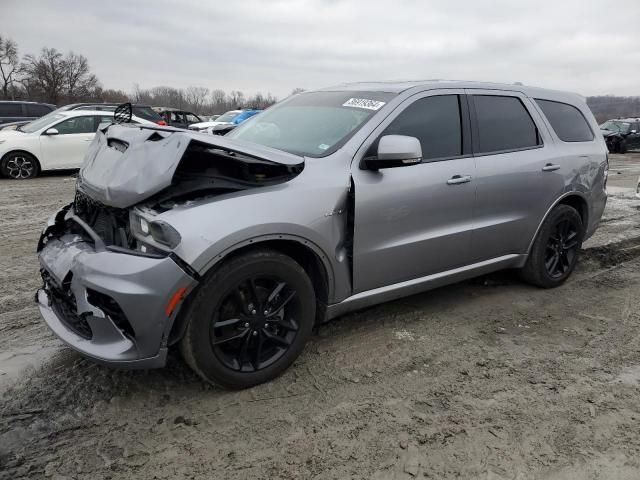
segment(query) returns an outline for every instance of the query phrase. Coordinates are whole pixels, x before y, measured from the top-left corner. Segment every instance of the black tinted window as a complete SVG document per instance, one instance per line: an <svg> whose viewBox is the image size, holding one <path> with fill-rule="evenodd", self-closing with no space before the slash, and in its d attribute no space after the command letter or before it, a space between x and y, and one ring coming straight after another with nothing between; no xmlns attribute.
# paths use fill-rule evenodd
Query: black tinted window
<svg viewBox="0 0 640 480"><path fill-rule="evenodd" d="M586 120L580 111L573 106L559 102L536 99L537 104L539 105L557 135L562 141L569 142L581 142L594 140L593 134Z"/></svg>
<svg viewBox="0 0 640 480"><path fill-rule="evenodd" d="M423 155L423 159L429 159L453 157L461 155L462 151L462 135L459 100L458 95L445 95L428 97L417 100L400 113L385 130L381 135L403 135L417 137L420 141Z"/></svg>
<svg viewBox="0 0 640 480"><path fill-rule="evenodd" d="M133 114L141 118L155 122L161 119L162 117L150 107L138 106L133 106Z"/></svg>
<svg viewBox="0 0 640 480"><path fill-rule="evenodd" d="M21 117L23 116L22 109L22 104L18 103L0 103L0 116L6 116Z"/></svg>
<svg viewBox="0 0 640 480"><path fill-rule="evenodd" d="M473 97L477 120L479 153L495 152L533 147L540 144L537 129L532 119L520 99L516 97L501 96L475 95Z"/></svg>
<svg viewBox="0 0 640 480"><path fill-rule="evenodd" d="M52 110L48 107L43 105L31 104L27 104L26 107L28 116L36 117L40 117L46 115Z"/></svg>

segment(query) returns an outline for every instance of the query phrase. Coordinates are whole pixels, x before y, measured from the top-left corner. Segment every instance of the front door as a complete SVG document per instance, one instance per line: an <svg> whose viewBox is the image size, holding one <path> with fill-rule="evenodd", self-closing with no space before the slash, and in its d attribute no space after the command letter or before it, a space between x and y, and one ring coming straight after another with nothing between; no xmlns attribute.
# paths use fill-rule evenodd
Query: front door
<svg viewBox="0 0 640 480"><path fill-rule="evenodd" d="M41 152L43 163L43 168L50 169L78 168L81 166L90 143L93 139L97 128L96 121L96 116L91 115L72 117L52 126L58 133L54 135L48 135L44 133L40 136Z"/></svg>
<svg viewBox="0 0 640 480"><path fill-rule="evenodd" d="M384 135L405 135L419 138L424 158L420 164L374 171L360 169L358 156L352 167L352 175L355 191L353 281L355 293L425 276L468 264L475 194L475 164L470 152L469 124L465 98L462 91L446 90L419 94L409 99L379 126L364 146L363 155L375 155L379 138Z"/></svg>

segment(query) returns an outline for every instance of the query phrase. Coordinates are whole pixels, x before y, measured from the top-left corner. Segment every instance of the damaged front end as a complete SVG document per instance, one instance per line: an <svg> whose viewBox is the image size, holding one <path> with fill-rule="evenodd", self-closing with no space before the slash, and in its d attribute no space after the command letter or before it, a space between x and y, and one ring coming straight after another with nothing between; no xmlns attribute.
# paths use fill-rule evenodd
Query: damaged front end
<svg viewBox="0 0 640 480"><path fill-rule="evenodd" d="M173 251L181 241L180 233L158 216L179 205L224 194L286 182L300 173L305 165L301 157L257 146L247 146L219 137L208 136L177 130L113 125L97 134L79 176L74 201L55 214L49 221L38 243L38 251L43 283L36 296L42 316L57 336L74 349L100 362L112 365L146 368L164 366L172 327L182 300L198 283L199 275Z"/></svg>

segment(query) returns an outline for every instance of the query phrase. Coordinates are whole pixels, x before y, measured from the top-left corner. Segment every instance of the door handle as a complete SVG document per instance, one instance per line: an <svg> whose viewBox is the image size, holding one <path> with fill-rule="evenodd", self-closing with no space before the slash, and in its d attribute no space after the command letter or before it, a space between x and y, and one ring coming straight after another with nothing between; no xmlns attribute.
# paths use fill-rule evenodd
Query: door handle
<svg viewBox="0 0 640 480"><path fill-rule="evenodd" d="M558 170L562 167L560 165L548 163L542 169L542 171L549 172Z"/></svg>
<svg viewBox="0 0 640 480"><path fill-rule="evenodd" d="M450 185L456 185L470 182L472 179L471 175L455 175L448 180L447 179L447 184Z"/></svg>
<svg viewBox="0 0 640 480"><path fill-rule="evenodd" d="M85 139L82 141L89 142L90 142L94 139Z"/></svg>

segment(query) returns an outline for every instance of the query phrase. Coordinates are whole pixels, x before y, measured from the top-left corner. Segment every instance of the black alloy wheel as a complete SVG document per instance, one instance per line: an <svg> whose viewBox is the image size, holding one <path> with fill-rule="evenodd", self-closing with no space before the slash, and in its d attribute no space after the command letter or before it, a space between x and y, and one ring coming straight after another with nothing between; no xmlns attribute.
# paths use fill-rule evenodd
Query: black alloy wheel
<svg viewBox="0 0 640 480"><path fill-rule="evenodd" d="M570 218L564 218L555 224L555 230L548 238L545 256L545 267L550 277L555 279L560 278L566 274L573 264L577 253L579 229L581 227L572 222Z"/></svg>
<svg viewBox="0 0 640 480"><path fill-rule="evenodd" d="M235 371L250 372L261 370L271 365L284 355L294 342L299 326L296 320L301 314L299 304L293 301L297 291L280 278L257 275L250 277L234 286L215 313L210 334L211 345L215 354L225 366Z"/></svg>
<svg viewBox="0 0 640 480"><path fill-rule="evenodd" d="M229 388L247 388L273 379L286 370L302 352L307 341L310 337L316 318L316 295L312 282L303 267L290 257L274 250L266 249L257 249L230 258L207 274L192 297L187 299L182 315L187 323L186 329L180 341L180 348L184 358L191 368L207 382Z"/></svg>
<svg viewBox="0 0 640 480"><path fill-rule="evenodd" d="M524 280L534 285L544 288L554 288L564 283L571 274L576 265L584 234L584 228L581 217L577 210L569 205L561 204L554 207L542 224L530 249L525 266L521 272Z"/></svg>

